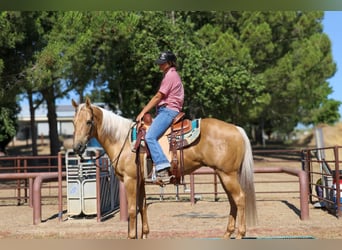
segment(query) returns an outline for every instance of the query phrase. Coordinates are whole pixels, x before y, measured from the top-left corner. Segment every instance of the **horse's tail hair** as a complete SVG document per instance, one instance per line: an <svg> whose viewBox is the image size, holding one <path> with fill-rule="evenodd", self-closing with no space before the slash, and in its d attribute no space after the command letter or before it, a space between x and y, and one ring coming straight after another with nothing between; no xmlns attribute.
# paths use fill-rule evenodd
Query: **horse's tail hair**
<svg viewBox="0 0 342 250"><path fill-rule="evenodd" d="M249 226L255 226L257 223L257 218L256 201L254 183L254 172L253 168L254 164L251 144L249 139L244 129L237 126L240 132L243 137L245 146L245 151L243 160L240 171L240 184L245 194L246 198L246 221Z"/></svg>

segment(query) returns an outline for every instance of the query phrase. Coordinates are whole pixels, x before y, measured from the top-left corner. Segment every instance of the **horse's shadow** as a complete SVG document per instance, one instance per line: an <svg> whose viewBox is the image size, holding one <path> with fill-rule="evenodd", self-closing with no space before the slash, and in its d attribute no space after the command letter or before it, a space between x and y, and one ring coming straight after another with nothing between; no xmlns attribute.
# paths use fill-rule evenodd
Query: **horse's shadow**
<svg viewBox="0 0 342 250"><path fill-rule="evenodd" d="M259 202L266 201L278 201L284 204L294 212L299 218L301 217L301 213L300 209L298 209L295 205L291 203L286 200L259 200Z"/></svg>
<svg viewBox="0 0 342 250"><path fill-rule="evenodd" d="M281 202L285 204L287 206L293 211L294 211L294 212L299 218L301 215L301 213L299 209L294 205L290 203L286 200L281 200Z"/></svg>
<svg viewBox="0 0 342 250"><path fill-rule="evenodd" d="M59 217L59 213L55 214L53 214L53 215L45 219L43 219L42 218L41 223L47 222L47 221L55 219ZM63 214L67 213L67 210L63 210L62 213Z"/></svg>
<svg viewBox="0 0 342 250"><path fill-rule="evenodd" d="M72 216L64 219L63 221L65 221L69 219L76 219L74 220L81 219L89 219L96 218L96 216L95 214L91 215L86 215L81 213L80 215ZM102 216L100 220L103 221L107 220L115 216L115 214L119 213L119 210L115 210L103 215ZM59 213L55 214L54 214L49 217L45 219L43 219L42 218L41 223L49 222L48 221L56 219L59 217ZM63 210L62 213L64 216L67 212L67 210Z"/></svg>

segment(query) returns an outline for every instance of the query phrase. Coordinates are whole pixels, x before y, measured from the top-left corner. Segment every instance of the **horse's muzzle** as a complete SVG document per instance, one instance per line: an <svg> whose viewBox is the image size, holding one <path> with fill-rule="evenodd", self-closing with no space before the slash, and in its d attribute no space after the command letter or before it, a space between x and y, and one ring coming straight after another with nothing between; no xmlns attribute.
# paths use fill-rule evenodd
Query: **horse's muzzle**
<svg viewBox="0 0 342 250"><path fill-rule="evenodd" d="M86 144L82 143L76 143L73 148L75 153L79 155L82 155L84 152L86 148Z"/></svg>

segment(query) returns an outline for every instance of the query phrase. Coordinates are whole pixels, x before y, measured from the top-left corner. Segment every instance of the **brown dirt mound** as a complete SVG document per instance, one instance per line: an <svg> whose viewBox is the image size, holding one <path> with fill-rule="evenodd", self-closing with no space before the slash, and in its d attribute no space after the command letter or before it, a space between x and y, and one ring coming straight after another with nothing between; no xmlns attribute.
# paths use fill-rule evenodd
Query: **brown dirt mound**
<svg viewBox="0 0 342 250"><path fill-rule="evenodd" d="M342 144L342 122L341 122L334 125L321 124L317 127L322 129L323 135L323 139L324 147L330 147L338 145L341 146ZM307 147L312 148L316 147L317 144L315 136L315 128L313 128L303 132L298 141L296 144L302 147Z"/></svg>

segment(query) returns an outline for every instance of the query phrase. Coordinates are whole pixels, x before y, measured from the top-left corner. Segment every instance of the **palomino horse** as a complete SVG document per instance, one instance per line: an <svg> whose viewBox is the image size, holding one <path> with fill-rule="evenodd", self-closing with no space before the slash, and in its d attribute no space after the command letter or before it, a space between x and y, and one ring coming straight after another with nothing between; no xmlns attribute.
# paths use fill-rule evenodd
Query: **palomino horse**
<svg viewBox="0 0 342 250"><path fill-rule="evenodd" d="M211 118L201 119L200 137L195 144L184 149L184 174L188 174L203 166L208 166L215 170L228 197L230 204L230 211L227 228L223 238L230 238L238 223L237 239L243 238L246 232L246 220L249 225L254 225L256 221L256 212L253 173L253 160L251 146L248 137L242 128ZM137 185L137 167L135 161L136 154L132 152L129 137L132 127L136 124L132 120L124 118L92 104L88 97L85 103L79 105L72 99L72 103L76 110L74 120L74 151L79 154L83 153L90 138L95 136L110 158L115 169L115 173L125 186L127 196L129 221L128 238L136 238L135 224L137 219L136 209L139 208L142 224L142 238L146 238L149 232L144 180ZM137 190L140 195L136 198Z"/></svg>

